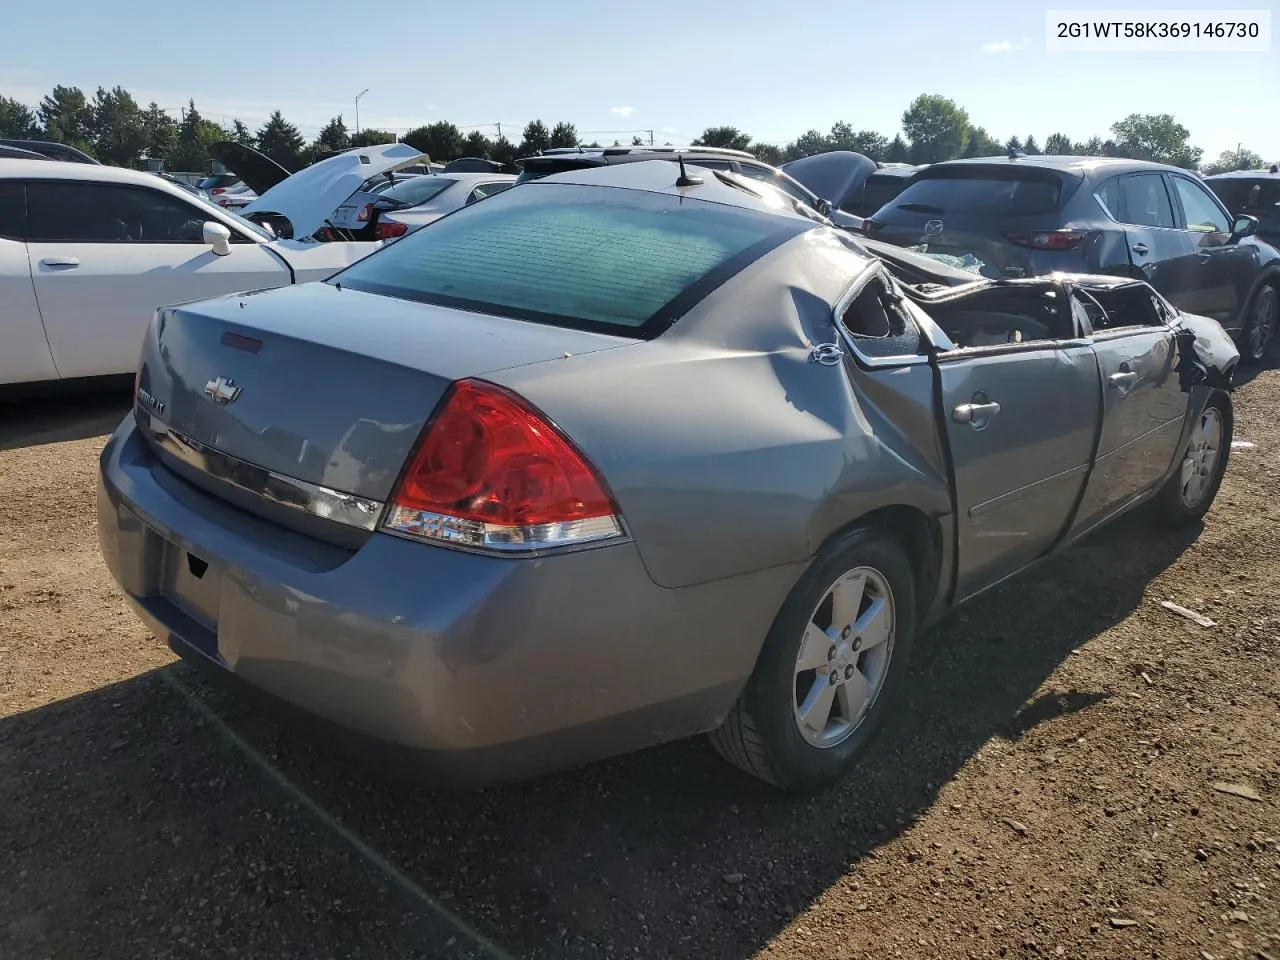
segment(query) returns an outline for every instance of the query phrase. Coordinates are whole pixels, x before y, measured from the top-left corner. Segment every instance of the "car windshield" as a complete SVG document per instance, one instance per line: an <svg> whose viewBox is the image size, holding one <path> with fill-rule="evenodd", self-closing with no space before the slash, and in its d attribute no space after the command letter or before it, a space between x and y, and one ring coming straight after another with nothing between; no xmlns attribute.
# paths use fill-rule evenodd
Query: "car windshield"
<svg viewBox="0 0 1280 960"><path fill-rule="evenodd" d="M901 193L908 181L906 177L891 175L872 174L865 182L851 205L855 208L849 212L865 216L874 213Z"/></svg>
<svg viewBox="0 0 1280 960"><path fill-rule="evenodd" d="M328 282L373 293L550 324L647 338L658 334L712 289L772 248L812 226L809 222L689 198L631 190L540 182L501 192L451 215L348 268Z"/></svg>
<svg viewBox="0 0 1280 960"><path fill-rule="evenodd" d="M1275 213L1280 205L1280 179L1272 180L1241 178L1205 181L1233 215L1245 212L1260 212Z"/></svg>
<svg viewBox="0 0 1280 960"><path fill-rule="evenodd" d="M419 205L437 196L456 182L453 178L432 175L409 177L398 181L377 192L382 196L409 206Z"/></svg>
<svg viewBox="0 0 1280 960"><path fill-rule="evenodd" d="M1062 192L1062 181L1056 176L1015 177L999 176L968 175L926 177L915 181L893 200L894 209L927 214L1018 215L1055 213L1059 208Z"/></svg>

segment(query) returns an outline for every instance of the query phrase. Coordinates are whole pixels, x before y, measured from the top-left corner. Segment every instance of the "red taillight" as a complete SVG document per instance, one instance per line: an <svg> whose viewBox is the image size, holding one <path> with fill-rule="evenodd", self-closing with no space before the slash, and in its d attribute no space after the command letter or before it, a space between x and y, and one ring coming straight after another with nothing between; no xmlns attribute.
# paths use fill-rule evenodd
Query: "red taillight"
<svg viewBox="0 0 1280 960"><path fill-rule="evenodd" d="M1061 229L1048 231L1039 231L1028 234L1018 234L1012 233L1006 234L1006 238L1019 245L1037 249L1053 251L1063 251L1073 249L1078 246L1088 237L1089 231L1070 229Z"/></svg>
<svg viewBox="0 0 1280 960"><path fill-rule="evenodd" d="M525 552L621 537L623 532L618 512L600 477L582 454L546 418L513 393L486 381L462 380L452 386L428 425L393 494L384 524L386 530L436 542L506 552Z"/></svg>
<svg viewBox="0 0 1280 960"><path fill-rule="evenodd" d="M226 192L226 188L216 187L211 190L211 195L218 195Z"/></svg>
<svg viewBox="0 0 1280 960"><path fill-rule="evenodd" d="M405 235L408 230L407 224L401 223L379 221L375 226L375 237L380 240L396 238Z"/></svg>

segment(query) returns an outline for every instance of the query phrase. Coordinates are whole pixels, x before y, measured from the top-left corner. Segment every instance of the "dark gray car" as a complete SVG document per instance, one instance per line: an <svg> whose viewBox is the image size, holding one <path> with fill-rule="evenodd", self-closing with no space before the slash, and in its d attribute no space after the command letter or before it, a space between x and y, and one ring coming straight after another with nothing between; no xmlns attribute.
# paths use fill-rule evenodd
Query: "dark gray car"
<svg viewBox="0 0 1280 960"><path fill-rule="evenodd" d="M819 787L842 775L863 751L902 681L914 635L943 615L1149 499L1168 522L1192 522L1207 512L1227 464L1233 425L1229 384L1238 353L1215 321L1180 313L1139 280L1075 277L951 284L956 273L905 255L890 268L853 237L742 178L655 160L565 173L519 185L440 219L324 282L162 308L143 342L134 408L103 449L98 507L102 551L109 569L144 621L182 655L400 754L454 782L515 778L710 730L718 750L745 770L789 790Z"/></svg>
<svg viewBox="0 0 1280 960"><path fill-rule="evenodd" d="M995 278L1024 277L1062 271L1110 274L1144 279L1180 309L1216 319L1236 339L1247 361L1260 361L1276 325L1275 298L1280 286L1280 251L1252 236L1258 224L1252 217L1234 217L1195 174L1170 166L1124 159L1018 155L1014 157L947 161L918 171L904 191L869 218L865 230L876 239L950 256L969 258L984 276Z"/></svg>

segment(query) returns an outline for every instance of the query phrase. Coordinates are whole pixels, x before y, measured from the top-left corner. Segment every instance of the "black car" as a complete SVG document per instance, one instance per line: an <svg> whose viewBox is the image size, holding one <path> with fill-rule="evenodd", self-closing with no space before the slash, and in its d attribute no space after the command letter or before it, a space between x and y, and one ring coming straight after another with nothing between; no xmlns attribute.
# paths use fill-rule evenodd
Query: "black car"
<svg viewBox="0 0 1280 960"><path fill-rule="evenodd" d="M828 201L788 174L759 160L749 152L713 147L658 147L644 146L603 148L581 147L553 148L516 161L519 172L515 184L561 172L631 162L658 159L678 160L707 169L728 171L770 184L796 200L812 208L841 226L857 227L859 222L850 221Z"/></svg>
<svg viewBox="0 0 1280 960"><path fill-rule="evenodd" d="M39 154L49 159L65 162L74 162L99 165L101 162L76 148L62 143L50 141L7 138L1 138L0 146L14 148Z"/></svg>
<svg viewBox="0 0 1280 960"><path fill-rule="evenodd" d="M1253 236L1259 224L1253 217L1233 217L1198 176L1180 168L1141 161L1098 157L1024 156L1020 152L1008 157L946 161L917 171L904 191L867 220L863 231L872 238L951 259L993 279L1024 277L1061 271L1132 276L1147 281L1183 311L1214 318L1235 338L1246 361L1260 361L1276 323L1280 276L1280 251Z"/></svg>
<svg viewBox="0 0 1280 960"><path fill-rule="evenodd" d="M1258 221L1257 236L1273 245L1280 245L1280 166L1273 165L1267 170L1234 171L1205 178L1205 182L1233 215L1247 215L1255 217Z"/></svg>

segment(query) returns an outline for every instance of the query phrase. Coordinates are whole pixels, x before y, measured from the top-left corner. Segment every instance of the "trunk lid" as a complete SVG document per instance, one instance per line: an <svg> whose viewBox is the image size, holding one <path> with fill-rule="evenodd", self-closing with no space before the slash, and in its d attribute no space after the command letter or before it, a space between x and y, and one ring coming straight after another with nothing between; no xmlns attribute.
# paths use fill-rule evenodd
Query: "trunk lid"
<svg viewBox="0 0 1280 960"><path fill-rule="evenodd" d="M637 343L631 339L548 326L372 295L325 284L311 284L162 308L144 344L138 379L137 417L148 436L162 428L180 435L185 446L235 460L235 470L258 469L286 479L379 503L385 501L428 418L452 381L518 366ZM179 472L214 493L220 493L227 466L214 470L188 460Z"/></svg>
<svg viewBox="0 0 1280 960"><path fill-rule="evenodd" d="M324 159L284 179L246 206L241 212L245 216L274 214L286 217L292 228L294 238L300 239L312 236L345 200L360 189L368 179L412 165L426 159L426 155L406 144L394 143L350 150Z"/></svg>
<svg viewBox="0 0 1280 960"><path fill-rule="evenodd" d="M1031 166L958 162L953 165L936 165L920 170L900 194L869 217L870 237L932 256L945 258L943 262L994 279L1035 275L1037 250L1009 239L1062 228L1061 211L1082 178L1062 170Z"/></svg>
<svg viewBox="0 0 1280 960"><path fill-rule="evenodd" d="M291 172L272 159L244 144L228 141L213 143L210 149L210 155L255 193L261 195L291 176Z"/></svg>

